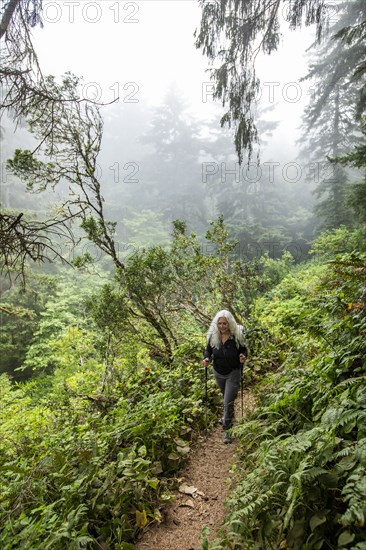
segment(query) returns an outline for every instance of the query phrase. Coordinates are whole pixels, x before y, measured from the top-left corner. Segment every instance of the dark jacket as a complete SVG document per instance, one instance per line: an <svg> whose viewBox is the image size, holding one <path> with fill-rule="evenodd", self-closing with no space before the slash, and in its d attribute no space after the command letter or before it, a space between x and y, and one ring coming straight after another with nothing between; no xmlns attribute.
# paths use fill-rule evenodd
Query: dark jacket
<svg viewBox="0 0 366 550"><path fill-rule="evenodd" d="M218 373L224 375L228 374L234 369L240 368L241 364L239 358L240 353L247 356L247 348L243 345L236 346L235 338L231 336L224 344L221 344L219 348L213 347L208 343L204 354L204 358L213 359L213 367Z"/></svg>

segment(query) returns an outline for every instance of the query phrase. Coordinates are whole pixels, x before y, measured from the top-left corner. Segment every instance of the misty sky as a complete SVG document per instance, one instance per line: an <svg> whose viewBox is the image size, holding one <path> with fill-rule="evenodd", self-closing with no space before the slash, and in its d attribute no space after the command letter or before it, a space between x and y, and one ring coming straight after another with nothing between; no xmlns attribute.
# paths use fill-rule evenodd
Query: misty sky
<svg viewBox="0 0 366 550"><path fill-rule="evenodd" d="M193 33L199 24L201 11L196 0L98 1L46 1L44 3L44 28L34 30L35 43L44 73L58 75L68 70L84 78L83 96L107 103L119 95L121 101L134 107L136 101L147 106L159 104L173 83L189 102L193 111L201 118L209 116L212 111L211 85L206 70L209 66L207 59L195 48ZM311 42L312 30L306 29L303 33L287 31L284 27L285 38L279 52L268 56L258 56L256 63L262 83L261 93L264 105L275 105L275 109L268 116L272 119L282 121L270 144L271 151L285 152L290 157L296 156L294 145L294 131L299 124L302 107L308 96L308 84L299 83L299 78L306 73L306 59L303 54Z"/></svg>

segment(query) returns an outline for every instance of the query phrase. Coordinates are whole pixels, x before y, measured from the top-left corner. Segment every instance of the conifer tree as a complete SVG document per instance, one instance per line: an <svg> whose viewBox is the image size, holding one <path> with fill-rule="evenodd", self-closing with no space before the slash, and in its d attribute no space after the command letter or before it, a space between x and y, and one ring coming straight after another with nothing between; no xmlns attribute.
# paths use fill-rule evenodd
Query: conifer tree
<svg viewBox="0 0 366 550"><path fill-rule="evenodd" d="M348 174L341 165L329 162L329 158L334 158L347 154L360 139L356 118L359 93L359 82L354 79L354 72L365 47L361 36L348 44L342 43L339 33L346 28L355 28L359 22L366 20L366 7L365 2L355 1L342 3L338 21L331 27L329 37L315 52L315 59L310 65L308 73L303 80L312 80L314 84L312 97L304 115L304 133L302 141L306 143L302 150L312 165L317 167L318 182L314 192L318 198L323 199L316 205L316 212L323 220L324 228L329 229L343 224L350 225L352 217L350 209L346 205Z"/></svg>
<svg viewBox="0 0 366 550"><path fill-rule="evenodd" d="M356 226L366 224L366 144L366 123L364 119L361 125L364 138L363 143L359 144L347 155L332 160L341 165L351 166L357 169L363 170L363 176L361 179L354 182L349 186L346 202L347 206L351 209L354 216L354 223Z"/></svg>
<svg viewBox="0 0 366 550"><path fill-rule="evenodd" d="M85 183L85 177L94 180L94 190L99 198L94 197L89 205L94 212L97 202L101 213L102 200L99 182L91 172L95 169L100 144L102 123L96 106L80 97L76 87L81 80L69 74L64 75L62 84L58 85L53 77L43 75L32 40L31 29L38 25L42 26L42 0L3 0L0 9L0 53L1 57L0 78L1 93L0 104L0 115L7 113L16 124L27 122L38 144L34 150L16 151L13 160L6 165L10 172L22 178L29 188L33 173L39 191L52 188L60 182L62 174L52 174L52 162L43 163L36 158L35 154L43 153L49 158L60 153L60 137L63 132L73 139L80 155L79 161L74 154L64 156L60 167L62 172L67 172L66 165L70 159L75 165L84 164L82 172L74 181L80 183L81 196L89 188ZM67 204L76 206L75 210L58 206L52 216L37 220L31 219L24 211L18 212L7 211L0 214L0 272L24 277L27 261L67 261L57 244L60 238L75 244L75 237L70 224L73 219L81 217L85 209L78 199L78 195L71 191L72 198ZM85 230L100 239L101 227L91 227L90 219ZM79 121L71 128L77 117ZM60 132L60 123L65 125Z"/></svg>
<svg viewBox="0 0 366 550"><path fill-rule="evenodd" d="M167 93L161 106L156 108L148 132L140 138L142 142L152 147L152 151L150 155L142 165L141 171L144 182L145 193L140 194L139 200L143 200L146 207L162 214L165 220L170 222L177 218L186 220L196 225L198 220L202 227L206 224L205 209L205 197L201 174L200 151L204 146L198 125L187 112L187 107L184 100L176 89L171 88Z"/></svg>
<svg viewBox="0 0 366 550"><path fill-rule="evenodd" d="M219 64L211 69L211 77L215 85L214 98L220 99L226 109L220 124L235 128L235 146L240 164L244 159L244 151L247 150L250 159L253 152L253 146L258 140L258 130L256 124L256 99L260 84L255 67L255 60L259 51L269 55L278 48L281 36L280 21L283 16L290 29L295 30L304 25L316 24L316 41L320 41L328 25L329 16L333 15L334 5L328 6L326 0L296 0L289 2L282 0L254 0L242 2L235 0L200 0L202 15L200 27L196 32L196 46L201 49L211 62Z"/></svg>

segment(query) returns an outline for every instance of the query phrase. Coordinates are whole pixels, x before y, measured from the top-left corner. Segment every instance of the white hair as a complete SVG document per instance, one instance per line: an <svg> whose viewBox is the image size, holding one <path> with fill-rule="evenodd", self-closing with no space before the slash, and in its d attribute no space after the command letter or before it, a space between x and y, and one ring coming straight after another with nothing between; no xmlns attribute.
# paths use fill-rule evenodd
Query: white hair
<svg viewBox="0 0 366 550"><path fill-rule="evenodd" d="M237 348L240 345L245 345L245 341L243 331L243 326L238 324L235 319L231 312L224 310L220 310L215 316L210 325L209 329L207 333L207 342L213 347L219 348L221 344L221 339L217 324L219 318L224 317L227 319L230 333L235 339Z"/></svg>

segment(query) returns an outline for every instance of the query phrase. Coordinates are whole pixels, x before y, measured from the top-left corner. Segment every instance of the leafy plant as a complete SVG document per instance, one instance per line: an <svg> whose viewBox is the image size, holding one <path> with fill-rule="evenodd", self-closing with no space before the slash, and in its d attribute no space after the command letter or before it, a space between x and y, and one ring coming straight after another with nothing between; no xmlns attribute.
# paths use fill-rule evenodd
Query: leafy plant
<svg viewBox="0 0 366 550"><path fill-rule="evenodd" d="M212 543L204 542L207 548L305 548L309 550L324 548L362 548L365 543L365 421L366 417L365 366L366 310L363 289L366 281L365 254L351 253L338 257L326 266L316 265L296 270L296 280L289 276L257 302L251 322L261 321L264 331L254 333L262 351L261 358L267 364L266 373L258 389L259 406L247 421L234 430L241 442L243 475L228 502L230 513L222 529L222 536ZM298 312L298 317L289 318L289 311ZM292 308L296 296L302 300Z"/></svg>

